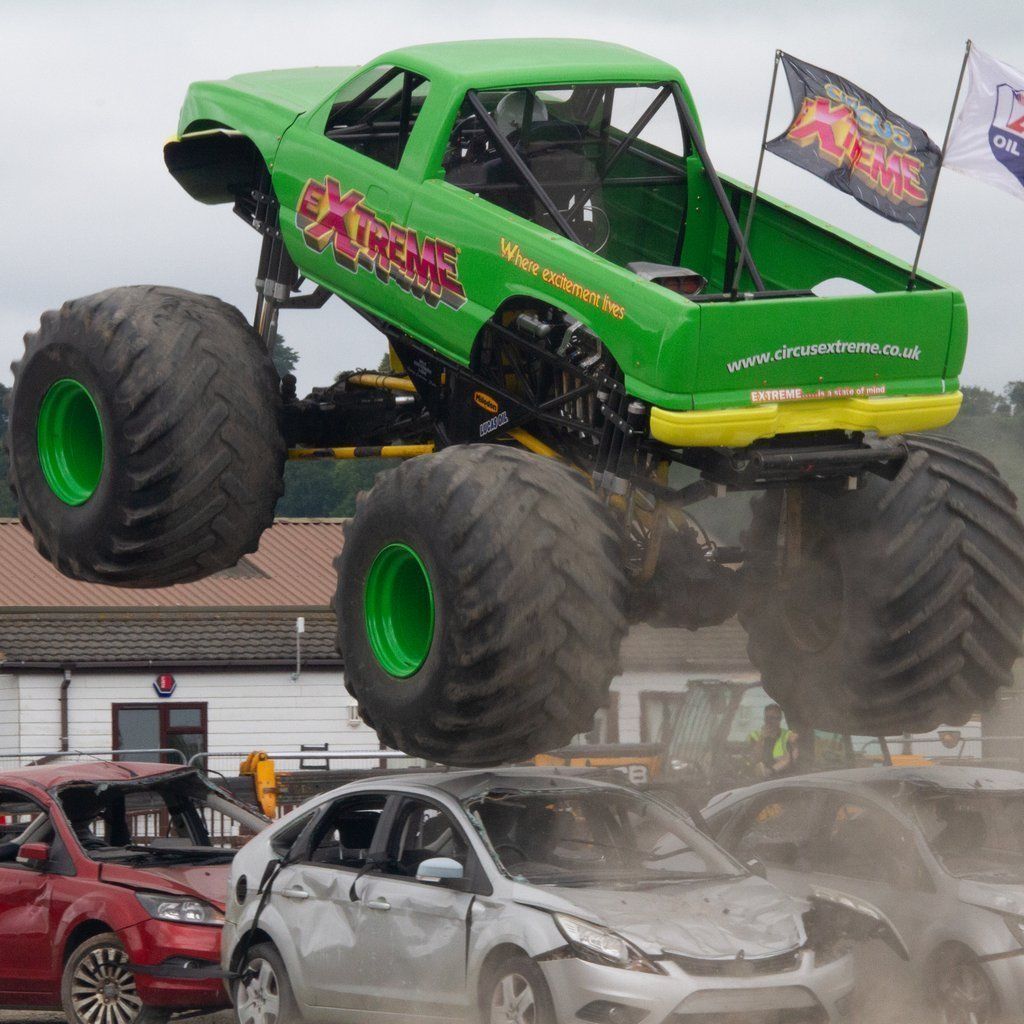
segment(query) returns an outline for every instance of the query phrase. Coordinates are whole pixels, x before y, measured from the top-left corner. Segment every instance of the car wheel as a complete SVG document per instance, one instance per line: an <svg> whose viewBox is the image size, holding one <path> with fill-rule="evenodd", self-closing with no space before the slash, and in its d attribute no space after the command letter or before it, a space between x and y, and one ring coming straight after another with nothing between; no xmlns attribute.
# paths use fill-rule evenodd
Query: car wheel
<svg viewBox="0 0 1024 1024"><path fill-rule="evenodd" d="M68 959L63 972L61 992L64 1013L71 1024L164 1024L171 1016L171 1011L144 1005L137 992L134 974L128 968L129 958L122 944L115 934L107 932L91 937L77 947Z"/></svg>
<svg viewBox="0 0 1024 1024"><path fill-rule="evenodd" d="M556 1019L551 995L542 973L533 961L524 956L516 956L504 961L488 972L482 991L482 1024L555 1024Z"/></svg>
<svg viewBox="0 0 1024 1024"><path fill-rule="evenodd" d="M285 966L275 947L267 942L252 947L245 958L239 981L235 983L233 1000L238 1024L294 1024L300 1017Z"/></svg>
<svg viewBox="0 0 1024 1024"><path fill-rule="evenodd" d="M995 996L983 969L973 954L967 949L951 949L940 954L934 967L934 995L942 1024L987 1024L995 1020Z"/></svg>

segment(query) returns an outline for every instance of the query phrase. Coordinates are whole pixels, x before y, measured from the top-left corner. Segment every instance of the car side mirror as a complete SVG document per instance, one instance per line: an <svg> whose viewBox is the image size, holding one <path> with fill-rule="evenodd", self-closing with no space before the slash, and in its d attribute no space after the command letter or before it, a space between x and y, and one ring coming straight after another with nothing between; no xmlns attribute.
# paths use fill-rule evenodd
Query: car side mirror
<svg viewBox="0 0 1024 1024"><path fill-rule="evenodd" d="M755 857L746 861L745 865L750 873L763 879L767 879L767 869L764 863L759 859Z"/></svg>
<svg viewBox="0 0 1024 1024"><path fill-rule="evenodd" d="M464 868L460 863L452 858L444 857L436 857L425 860L418 865L416 873L416 878L421 881L437 883L448 883L462 880L464 876Z"/></svg>
<svg viewBox="0 0 1024 1024"><path fill-rule="evenodd" d="M17 859L23 861L29 862L32 866L41 867L45 865L50 859L50 845L45 843L28 843L21 846L18 851Z"/></svg>

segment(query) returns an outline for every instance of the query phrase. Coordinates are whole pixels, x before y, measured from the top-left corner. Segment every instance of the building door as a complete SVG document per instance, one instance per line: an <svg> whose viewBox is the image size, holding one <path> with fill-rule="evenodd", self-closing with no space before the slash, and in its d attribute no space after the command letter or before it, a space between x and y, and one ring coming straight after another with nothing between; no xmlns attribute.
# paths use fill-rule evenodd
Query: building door
<svg viewBox="0 0 1024 1024"><path fill-rule="evenodd" d="M207 729L207 703L153 702L152 703L113 704L113 750L118 751L173 749L180 751L186 763L193 755L208 750ZM164 755L155 752L147 754L125 754L124 760L159 762Z"/></svg>

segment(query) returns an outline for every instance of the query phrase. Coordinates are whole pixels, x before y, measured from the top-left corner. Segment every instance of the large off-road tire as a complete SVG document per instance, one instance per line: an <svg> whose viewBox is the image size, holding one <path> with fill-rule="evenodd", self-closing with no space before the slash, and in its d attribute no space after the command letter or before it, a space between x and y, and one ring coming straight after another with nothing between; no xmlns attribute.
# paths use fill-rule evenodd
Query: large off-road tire
<svg viewBox="0 0 1024 1024"><path fill-rule="evenodd" d="M850 733L875 735L928 730L941 723L959 724L992 699L998 687L1011 684L1011 667L1020 653L1024 622L1024 530L1013 494L988 459L950 440L928 434L905 437L911 455L893 481L872 477L856 492L829 494L807 487L801 495L801 551L796 569L776 571L775 554L784 495L775 491L755 500L740 618L749 633L749 655L761 672L766 690L801 724Z"/></svg>
<svg viewBox="0 0 1024 1024"><path fill-rule="evenodd" d="M595 712L607 702L608 685L619 669L619 646L625 630L626 587L617 537L605 510L580 476L558 462L512 449L478 445L454 447L409 461L379 477L372 491L360 496L355 516L346 526L335 605L347 688L359 703L364 718L389 746L430 760L468 766L493 765L566 744L573 735L590 728Z"/></svg>
<svg viewBox="0 0 1024 1024"><path fill-rule="evenodd" d="M61 1004L69 1024L165 1024L170 1019L171 1010L144 1005L137 992L134 975L127 967L129 959L122 943L114 933L106 932L88 938L69 953L63 972L61 983Z"/></svg>
<svg viewBox="0 0 1024 1024"><path fill-rule="evenodd" d="M26 335L24 357L13 365L14 384L9 401L10 481L24 525L32 532L38 550L69 577L124 587L156 587L198 579L235 564L243 554L255 550L283 488L284 443L280 432L278 378L266 349L239 311L215 298L164 287L121 287L67 302L60 310L44 313L39 331Z"/></svg>

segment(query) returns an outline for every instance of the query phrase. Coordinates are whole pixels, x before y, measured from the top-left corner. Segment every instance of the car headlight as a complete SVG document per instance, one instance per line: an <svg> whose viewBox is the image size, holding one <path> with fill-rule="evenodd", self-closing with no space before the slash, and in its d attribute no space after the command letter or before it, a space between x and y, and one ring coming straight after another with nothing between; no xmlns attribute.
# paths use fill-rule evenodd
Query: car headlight
<svg viewBox="0 0 1024 1024"><path fill-rule="evenodd" d="M170 896L156 893L136 893L137 899L150 916L159 920L191 924L219 926L224 924L224 916L217 908L205 902L195 899Z"/></svg>
<svg viewBox="0 0 1024 1024"><path fill-rule="evenodd" d="M1003 918L1012 935L1022 945L1024 945L1024 917L1013 915L1005 915L1004 913Z"/></svg>
<svg viewBox="0 0 1024 1024"><path fill-rule="evenodd" d="M581 959L607 966L612 966L644 973L663 974L663 970L651 961L633 945L613 931L566 914L554 913L554 918L559 929L568 941L573 953Z"/></svg>

